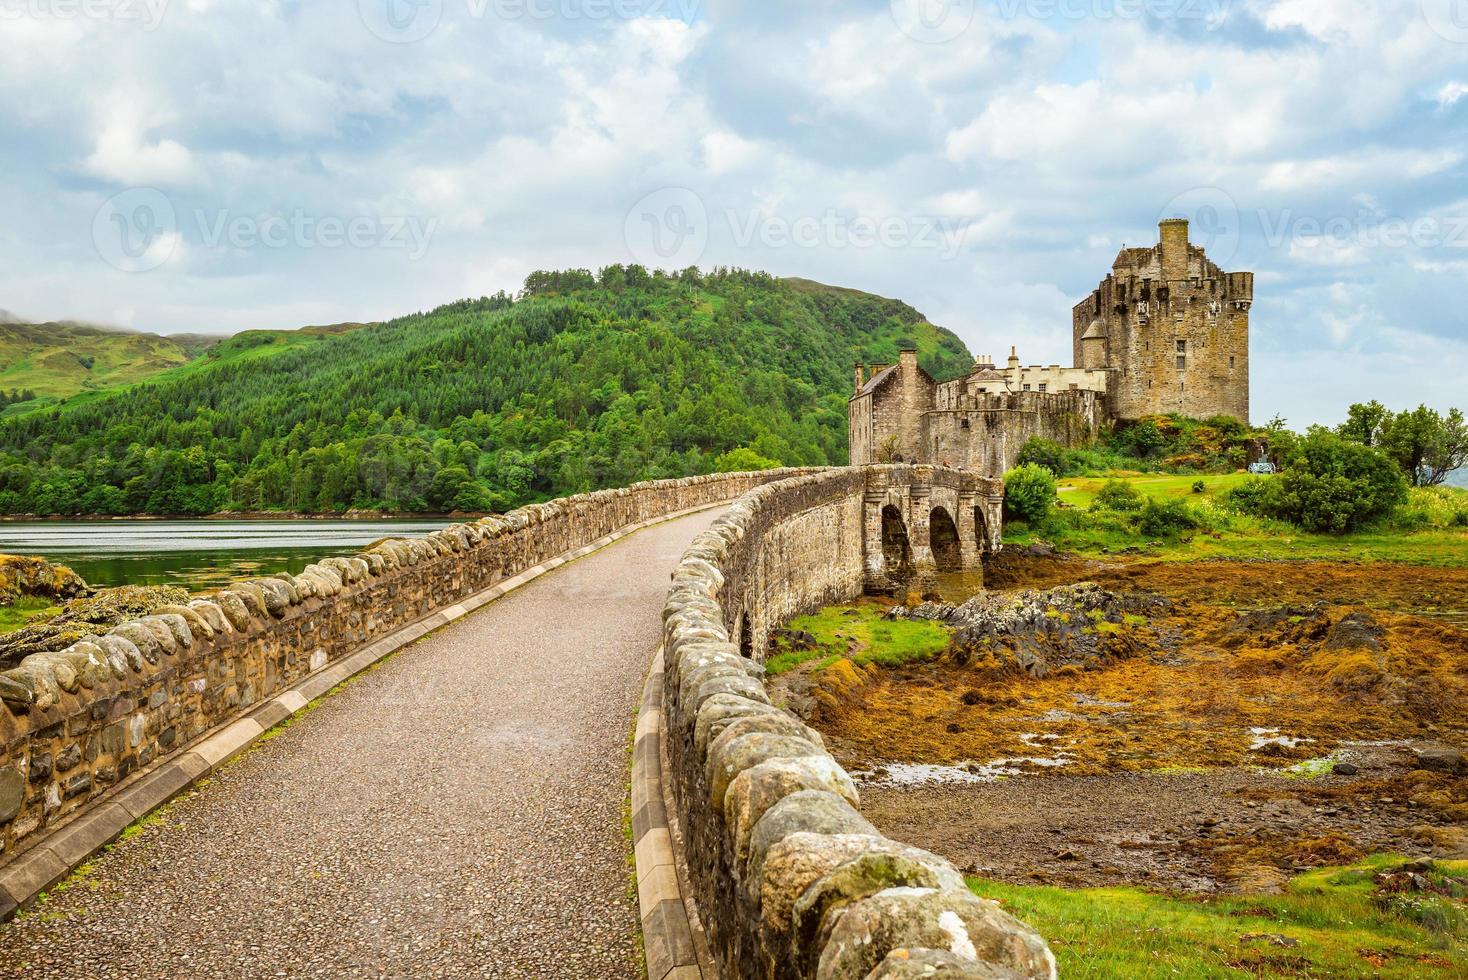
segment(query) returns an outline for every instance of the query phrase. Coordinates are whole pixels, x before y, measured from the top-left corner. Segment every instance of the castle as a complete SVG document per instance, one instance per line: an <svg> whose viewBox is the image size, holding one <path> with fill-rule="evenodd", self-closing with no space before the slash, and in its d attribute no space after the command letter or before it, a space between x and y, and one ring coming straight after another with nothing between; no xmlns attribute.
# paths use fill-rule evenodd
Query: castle
<svg viewBox="0 0 1468 980"><path fill-rule="evenodd" d="M897 365L856 365L855 392L848 405L851 464L901 461L949 466L996 478L1014 466L1020 449L1033 436L1075 447L1091 441L1103 427L1170 412L1196 418L1224 415L1249 420L1249 316L1253 297L1254 273L1223 271L1191 242L1186 219L1162 220L1159 243L1149 248L1123 248L1100 286L1073 309L1073 355L1076 366L1022 366L1014 348L1004 368L982 355L967 376L939 383L918 366L916 350L902 351Z"/></svg>

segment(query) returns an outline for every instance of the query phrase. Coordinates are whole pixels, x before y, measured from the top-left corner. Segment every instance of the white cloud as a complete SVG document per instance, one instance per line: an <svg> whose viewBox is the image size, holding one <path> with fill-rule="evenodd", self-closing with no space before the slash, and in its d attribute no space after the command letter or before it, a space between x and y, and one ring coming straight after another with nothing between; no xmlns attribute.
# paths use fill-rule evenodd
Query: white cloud
<svg viewBox="0 0 1468 980"><path fill-rule="evenodd" d="M1014 343L1028 362L1069 360L1069 309L1103 277L1119 245L1151 243L1159 211L1172 199L1213 201L1242 236L1226 264L1257 272L1255 394L1263 418L1274 403L1335 405L1332 378L1273 370L1309 350L1360 358L1402 323L1431 338L1451 334L1464 270L1456 249L1429 243L1389 249L1304 229L1266 240L1255 216L1374 221L1459 214L1466 157L1448 117L1463 105L1462 49L1434 34L1412 0L1235 0L1236 14L1215 31L1168 30L1136 20L1002 20L983 3L970 30L944 45L904 38L884 5L817 0L792 8L708 0L694 25L663 17L573 22L469 17L451 3L438 30L417 44L386 44L362 27L355 4L175 0L155 32L99 21L0 18L0 155L8 179L0 189L0 292L7 306L50 318L120 319L154 330L206 330L379 318L517 284L530 269L629 261L624 222L632 203L665 186L693 189L715 222L703 264L737 264L899 296L960 333L976 352L1003 354ZM192 230L196 214L255 217L295 212L344 218L407 215L438 224L430 249L415 263L388 250L237 250L207 247ZM785 218L942 218L963 230L960 254L917 248L738 246L723 225L727 213ZM101 261L90 237L98 202L134 183L165 189L181 218L169 261L147 274L123 275ZM1372 381L1408 388L1426 359L1376 360ZM1451 363L1458 348L1433 348Z"/></svg>
<svg viewBox="0 0 1468 980"><path fill-rule="evenodd" d="M1440 107L1445 109L1455 106L1464 96L1468 96L1468 84L1461 81L1454 81L1444 85L1438 90L1436 98Z"/></svg>

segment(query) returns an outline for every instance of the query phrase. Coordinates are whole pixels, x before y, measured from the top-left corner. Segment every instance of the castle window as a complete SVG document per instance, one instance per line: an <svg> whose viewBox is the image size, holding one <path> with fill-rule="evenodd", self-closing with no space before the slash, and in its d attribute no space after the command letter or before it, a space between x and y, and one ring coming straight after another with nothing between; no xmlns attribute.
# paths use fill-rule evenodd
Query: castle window
<svg viewBox="0 0 1468 980"><path fill-rule="evenodd" d="M1230 355L1229 362L1229 367L1231 371L1235 369L1235 357Z"/></svg>
<svg viewBox="0 0 1468 980"><path fill-rule="evenodd" d="M1176 359L1176 366L1178 370L1184 370L1186 367L1186 362L1187 360L1186 355L1179 354Z"/></svg>
<svg viewBox="0 0 1468 980"><path fill-rule="evenodd" d="M1176 340L1176 351L1180 354L1185 354L1187 349L1187 340Z"/></svg>
<svg viewBox="0 0 1468 980"><path fill-rule="evenodd" d="M1047 391L1047 383L1040 383L1038 386L1038 391L1042 393Z"/></svg>
<svg viewBox="0 0 1468 980"><path fill-rule="evenodd" d="M971 427L970 420L966 418L960 420L960 427L963 429L968 429Z"/></svg>
<svg viewBox="0 0 1468 980"><path fill-rule="evenodd" d="M1031 384L1023 384L1023 391L1027 392L1031 391Z"/></svg>

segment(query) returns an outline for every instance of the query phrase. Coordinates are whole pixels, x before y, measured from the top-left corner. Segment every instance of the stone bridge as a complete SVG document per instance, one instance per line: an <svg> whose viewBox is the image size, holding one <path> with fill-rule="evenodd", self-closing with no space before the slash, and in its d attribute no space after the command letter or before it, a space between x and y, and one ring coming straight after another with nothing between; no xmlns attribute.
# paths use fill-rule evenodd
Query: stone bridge
<svg viewBox="0 0 1468 980"><path fill-rule="evenodd" d="M970 473L930 466L870 468L864 499L864 519L866 550L866 586L869 591L884 592L910 581L927 582L937 573L980 568L985 555L999 551L1002 535L1003 481L979 478Z"/></svg>
<svg viewBox="0 0 1468 980"><path fill-rule="evenodd" d="M299 574L243 581L0 670L0 919L0 976L362 976L895 978L924 975L1054 977L1054 958L1036 933L970 893L946 860L887 839L860 815L856 786L807 727L771 702L760 677L769 634L788 617L890 582L910 563L916 575L973 564L998 542L998 486L930 467L867 467L723 475L653 483L559 500L310 565ZM639 706L628 798L627 721ZM636 891L628 897L628 859L635 856Z"/></svg>

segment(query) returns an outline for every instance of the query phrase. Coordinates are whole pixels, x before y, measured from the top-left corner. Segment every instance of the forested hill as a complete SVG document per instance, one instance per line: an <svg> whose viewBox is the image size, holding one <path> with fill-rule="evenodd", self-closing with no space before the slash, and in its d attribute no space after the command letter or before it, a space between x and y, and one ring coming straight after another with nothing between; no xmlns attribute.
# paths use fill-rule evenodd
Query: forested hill
<svg viewBox="0 0 1468 980"><path fill-rule="evenodd" d="M194 362L151 381L75 404L0 421L0 512L47 514L202 514L225 510L341 511L355 509L426 512L500 510L577 491L773 462L791 466L846 462L846 408L855 360L893 362L903 346L916 346L924 367L940 379L958 375L973 360L958 337L927 322L906 304L857 292L745 271L651 275L637 266L534 274L517 300L505 295L467 300L263 357Z"/></svg>

